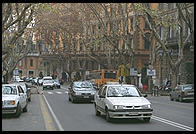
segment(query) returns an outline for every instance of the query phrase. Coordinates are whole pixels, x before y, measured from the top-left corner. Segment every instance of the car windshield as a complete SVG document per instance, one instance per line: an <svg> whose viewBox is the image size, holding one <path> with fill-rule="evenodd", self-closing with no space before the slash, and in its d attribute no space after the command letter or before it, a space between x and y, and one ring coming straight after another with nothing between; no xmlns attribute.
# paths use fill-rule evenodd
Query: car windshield
<svg viewBox="0 0 196 134"><path fill-rule="evenodd" d="M53 80L44 80L44 83L47 83L45 84L49 83L53 83Z"/></svg>
<svg viewBox="0 0 196 134"><path fill-rule="evenodd" d="M194 90L194 86L192 85L184 85L183 88L185 90L192 90L190 89Z"/></svg>
<svg viewBox="0 0 196 134"><path fill-rule="evenodd" d="M11 94L16 95L17 93L16 87L14 86L10 87L12 86L3 86L2 89L2 94Z"/></svg>
<svg viewBox="0 0 196 134"><path fill-rule="evenodd" d="M72 85L76 88L91 88L92 86L92 84L88 82L74 82L74 85Z"/></svg>
<svg viewBox="0 0 196 134"><path fill-rule="evenodd" d="M107 97L140 97L140 95L136 88L135 87L125 86L109 86L107 92Z"/></svg>

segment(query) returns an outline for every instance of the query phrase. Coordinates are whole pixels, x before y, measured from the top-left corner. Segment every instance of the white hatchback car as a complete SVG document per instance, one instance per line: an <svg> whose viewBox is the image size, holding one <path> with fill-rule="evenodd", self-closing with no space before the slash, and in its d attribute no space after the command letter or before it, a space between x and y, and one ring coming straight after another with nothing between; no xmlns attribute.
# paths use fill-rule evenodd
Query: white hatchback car
<svg viewBox="0 0 196 134"><path fill-rule="evenodd" d="M25 94L22 88L19 84L2 84L2 114L15 114L18 118L23 110L23 112L27 112L27 105L28 105L27 101L27 97L26 92Z"/></svg>
<svg viewBox="0 0 196 134"><path fill-rule="evenodd" d="M103 85L96 93L94 97L94 99L95 111L97 116L101 114L102 113L106 115L106 119L107 121L111 121L112 118L142 118L145 122L149 122L152 115L153 108L152 110L151 104L147 99L143 97L139 90L138 90L136 86L132 85L124 84L105 84L107 85Z"/></svg>

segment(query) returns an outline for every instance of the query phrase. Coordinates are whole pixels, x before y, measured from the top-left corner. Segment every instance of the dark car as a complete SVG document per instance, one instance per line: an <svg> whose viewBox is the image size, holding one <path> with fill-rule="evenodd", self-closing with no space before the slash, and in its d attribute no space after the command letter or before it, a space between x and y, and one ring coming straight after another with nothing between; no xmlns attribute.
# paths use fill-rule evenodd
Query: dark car
<svg viewBox="0 0 196 134"><path fill-rule="evenodd" d="M194 99L194 85L192 84L185 84L183 85L179 85L174 88L176 89L173 89L170 93L170 99L171 101L176 100L180 101L181 102L186 100L190 100L193 101Z"/></svg>
<svg viewBox="0 0 196 134"><path fill-rule="evenodd" d="M93 86L90 82L86 81L76 81L72 83L71 84L69 88L68 87L68 91L69 101L71 101L73 102L85 100L90 101L94 100L94 95L96 91L93 87Z"/></svg>

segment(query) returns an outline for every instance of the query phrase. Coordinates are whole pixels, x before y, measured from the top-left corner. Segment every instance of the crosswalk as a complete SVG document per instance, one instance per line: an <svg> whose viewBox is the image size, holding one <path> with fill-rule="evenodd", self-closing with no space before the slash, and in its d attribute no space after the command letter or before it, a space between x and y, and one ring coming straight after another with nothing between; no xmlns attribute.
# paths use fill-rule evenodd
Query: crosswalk
<svg viewBox="0 0 196 134"><path fill-rule="evenodd" d="M68 94L68 91L45 91L43 92L51 95L56 94L62 95L60 94Z"/></svg>

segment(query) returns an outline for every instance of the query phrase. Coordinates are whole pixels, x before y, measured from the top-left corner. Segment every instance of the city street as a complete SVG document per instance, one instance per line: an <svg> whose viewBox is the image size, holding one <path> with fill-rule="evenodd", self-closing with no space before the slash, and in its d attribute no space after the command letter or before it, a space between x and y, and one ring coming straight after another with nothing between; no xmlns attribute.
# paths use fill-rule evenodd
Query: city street
<svg viewBox="0 0 196 134"><path fill-rule="evenodd" d="M32 94L32 100L29 104L28 108L28 112L22 113L19 118L11 117L3 117L2 122L2 130L5 131L193 131L194 127L194 102L178 102L170 101L168 96L161 96L157 97L148 95L148 99L152 104L153 110L153 115L149 123L146 123L142 120L136 119L132 119L114 120L110 123L106 121L104 116L99 116L101 117L95 115L94 107L93 103L72 103L68 101L67 86L63 86L61 89L49 90L44 90L43 94Z"/></svg>

